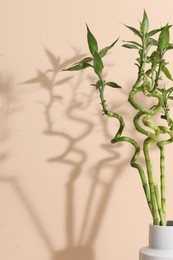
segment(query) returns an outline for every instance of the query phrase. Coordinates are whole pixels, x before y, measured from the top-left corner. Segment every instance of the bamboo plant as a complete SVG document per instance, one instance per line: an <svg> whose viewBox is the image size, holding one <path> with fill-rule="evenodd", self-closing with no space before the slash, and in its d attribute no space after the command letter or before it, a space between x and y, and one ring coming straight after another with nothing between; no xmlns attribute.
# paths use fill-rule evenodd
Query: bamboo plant
<svg viewBox="0 0 173 260"><path fill-rule="evenodd" d="M108 87L117 88L121 88L117 83L105 80L104 75L104 66L103 59L111 48L115 45L118 39L108 46L99 50L98 44L95 37L87 25L87 39L90 55L69 67L64 69L64 71L76 71L91 68L97 77L96 83L91 84L99 93L103 114L119 121L119 126L114 136L110 142L114 144L120 142L128 142L134 147L135 151L130 162L132 167L136 168L139 174L148 206L151 213L154 225L166 226L166 212L165 161L165 145L169 144L173 142L173 120L170 115L170 106L169 101L173 99L173 87L159 87L162 80L162 75L166 76L170 81L173 81L172 75L167 67L168 62L165 58L165 54L170 50L173 49L173 45L170 41L170 31L171 25L167 24L159 29L149 30L149 20L146 11L144 10L142 21L140 23L139 29L126 25L129 30L133 32L139 41L132 40L124 42L123 47L136 50L138 54L135 64L138 70L137 78L129 93L128 100L132 106L136 111L133 122L137 132L141 133L144 137L143 147L133 138L123 135L125 124L123 117L119 114L108 109L107 102L105 98L105 91ZM151 153L151 147L155 145L160 150L160 185L157 184L150 153ZM155 104L151 106L147 107L141 104L137 99L137 95L141 95L145 99L150 100L154 98ZM146 167L144 167L138 162L138 158L141 152L143 152ZM155 121L155 117L159 115L161 119L159 125ZM168 139L163 136L169 136Z"/></svg>

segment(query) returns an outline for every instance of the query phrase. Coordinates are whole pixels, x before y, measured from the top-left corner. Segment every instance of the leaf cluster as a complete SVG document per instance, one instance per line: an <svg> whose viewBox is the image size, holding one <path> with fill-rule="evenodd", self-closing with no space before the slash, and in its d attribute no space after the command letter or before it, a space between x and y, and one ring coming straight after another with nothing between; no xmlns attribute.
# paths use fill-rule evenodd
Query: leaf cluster
<svg viewBox="0 0 173 260"><path fill-rule="evenodd" d="M99 79L95 84L91 84L91 86L95 86L96 88L97 89L103 86L104 84L104 87L107 86L114 88L120 88L120 86L116 83L111 81L109 82L104 81L103 78L103 72L104 66L102 58L106 56L106 55L109 50L116 44L119 39L119 38L114 41L111 45L105 47L100 50L99 50L97 41L95 37L91 32L88 26L89 25L86 25L87 29L87 40L89 49L91 56L85 58L76 63L69 67L63 70L66 71L75 71L82 70L89 67L93 68L96 75L97 75Z"/></svg>
<svg viewBox="0 0 173 260"><path fill-rule="evenodd" d="M160 28L149 31L149 22L147 14L145 10L144 11L142 22L140 22L140 30L133 27L124 25L129 29L136 35L140 38L140 42L132 41L126 41L126 43L122 46L129 49L134 49L138 50L139 56L135 65L137 65L139 69L139 74L144 78L148 77L152 80L155 85L151 90L156 89L158 81L161 79L160 73L162 72L169 80L173 80L172 76L166 65L168 64L164 58L165 53L169 50L173 49L173 45L170 41L170 31L171 25L167 24ZM146 64L150 67L146 70L143 70ZM153 36L157 35L159 33L158 37L154 40ZM149 49L154 48L150 54L149 53Z"/></svg>
<svg viewBox="0 0 173 260"><path fill-rule="evenodd" d="M162 94L163 106L162 104L163 111L163 115L161 115L161 118L167 121L169 126L172 128L173 126L173 122L169 115L170 108L169 105L169 100L173 100L173 87L166 89L165 87L161 89L159 87L158 89L161 94Z"/></svg>

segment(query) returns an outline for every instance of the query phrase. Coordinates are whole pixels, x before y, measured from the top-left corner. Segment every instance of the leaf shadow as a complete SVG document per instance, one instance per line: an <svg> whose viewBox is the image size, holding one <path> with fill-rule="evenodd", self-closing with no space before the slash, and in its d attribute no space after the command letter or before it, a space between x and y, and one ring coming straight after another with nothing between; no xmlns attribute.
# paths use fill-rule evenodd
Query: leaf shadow
<svg viewBox="0 0 173 260"><path fill-rule="evenodd" d="M55 102L61 102L64 98L60 95L55 93L55 87L59 87L63 84L69 82L71 75L60 80L57 79L59 72L65 67L83 57L84 55L77 54L72 58L67 61L60 63L60 58L58 58L49 50L45 47L45 52L49 59L51 67L43 72L38 69L36 77L29 79L21 84L30 84L39 83L42 88L46 89L49 99L47 103L43 103L47 127L43 134L57 138L64 138L67 142L67 146L61 154L48 159L48 163L60 163L72 167L68 174L69 176L65 188L66 204L65 211L65 228L66 244L65 248L58 250L55 247L47 229L42 223L41 218L26 192L20 182L17 178L9 178L1 177L0 180L4 183L10 183L14 191L23 204L39 234L40 238L45 244L51 255L52 260L95 260L94 244L98 236L99 231L103 222L105 212L113 190L118 179L123 173L124 168L127 163L126 159L122 160L121 154L117 152L116 145L108 144L109 145L101 144L100 146L103 151L108 155L98 161L96 165L92 166L88 176L91 182L91 186L88 192L88 199L85 207L82 224L77 241L75 239L75 203L76 191L75 184L82 172L84 165L87 161L88 157L84 147L81 148L80 144L90 135L95 125L90 119L82 116L89 105L93 100L93 92L85 96L85 104L80 101L76 98L82 80L83 74L81 73L75 86L70 83L72 91L71 99L66 108L65 113L66 118L72 121L77 126L83 126L83 130L75 136L71 135L70 130L67 132L56 130L54 126L54 120L52 120L52 113L51 109ZM105 121L102 116L101 121L101 128L106 138L111 139ZM97 189L101 189L101 194L97 205L95 213L92 207ZM109 179L105 178L105 168L109 173ZM76 154L77 159L73 159L72 155Z"/></svg>
<svg viewBox="0 0 173 260"><path fill-rule="evenodd" d="M14 79L12 75L7 73L1 73L0 76L0 122L1 120L0 129L0 141L1 145L0 154L0 162L2 162L7 159L8 159L9 155L9 151L8 150L4 148L4 145L8 140L10 136L9 117L18 110L17 105L17 100L15 96L13 87L14 85Z"/></svg>
<svg viewBox="0 0 173 260"><path fill-rule="evenodd" d="M64 152L57 156L48 159L48 163L59 163L71 166L68 180L65 187L66 193L66 201L65 224L66 244L66 248L57 252L53 245L48 233L42 224L40 218L29 199L28 195L24 191L22 187L17 182L17 180L6 180L12 183L15 188L16 193L22 201L40 235L40 236L47 246L52 255L52 259L76 259L88 259L92 260L94 254L93 249L79 246L75 244L74 231L75 231L74 210L75 190L73 185L82 172L82 168L87 159L87 155L85 149L77 147L81 141L85 139L91 132L94 126L93 122L78 115L78 112L84 111L92 100L92 94L87 95L85 105L81 102L80 102L75 98L78 91L78 88L82 79L82 73L80 76L75 86L70 86L73 90L71 100L68 104L64 115L70 120L79 125L83 126L84 130L75 137L69 133L64 133L66 132L56 130L54 126L54 120L52 120L52 108L56 102L62 103L63 98L61 95L57 95L55 89L65 83L67 84L72 77L73 76L68 76L62 79L57 79L59 74L64 68L82 58L86 56L78 53L70 59L61 63L60 62L60 58L58 58L49 50L45 47L45 52L52 67L43 72L38 70L36 76L19 84L32 84L39 83L41 87L46 90L49 98L47 102L41 102L44 108L44 113L46 121L46 130L43 131L45 135L57 138L62 138L66 140L68 144ZM74 154L77 156L77 161L68 157Z"/></svg>
<svg viewBox="0 0 173 260"><path fill-rule="evenodd" d="M79 245L94 245L98 236L101 225L104 219L104 215L105 215L108 203L111 198L112 193L115 188L116 182L123 174L124 169L129 163L129 158L122 159L122 156L118 149L123 145L121 143L115 144L107 143L109 144L101 143L100 148L107 154L104 158L100 160L91 168L90 173L90 177L92 181L91 187L90 189L86 207L85 206L84 216L79 241ZM100 118L101 126L101 130L104 134L105 140L111 140L112 138L108 130L107 120L102 116ZM100 188L100 197L96 209L93 210L92 205L95 199L95 196ZM119 110L119 105L118 105L111 110L113 111ZM92 216L92 221L90 220Z"/></svg>

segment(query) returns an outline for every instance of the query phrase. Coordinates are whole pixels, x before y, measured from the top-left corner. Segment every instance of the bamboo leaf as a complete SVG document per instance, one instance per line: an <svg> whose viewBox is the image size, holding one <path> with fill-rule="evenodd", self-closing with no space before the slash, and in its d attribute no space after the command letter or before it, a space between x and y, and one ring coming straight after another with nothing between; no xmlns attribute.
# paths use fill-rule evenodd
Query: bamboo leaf
<svg viewBox="0 0 173 260"><path fill-rule="evenodd" d="M85 63L90 62L94 59L91 57L87 57L85 58L80 61L74 64L82 63Z"/></svg>
<svg viewBox="0 0 173 260"><path fill-rule="evenodd" d="M141 57L140 57L135 60L140 64L141 62Z"/></svg>
<svg viewBox="0 0 173 260"><path fill-rule="evenodd" d="M88 63L81 62L76 64L75 64L70 67L69 67L65 69L62 70L64 71L76 71L84 69L88 67L92 67L92 65Z"/></svg>
<svg viewBox="0 0 173 260"><path fill-rule="evenodd" d="M167 48L167 50L172 50L173 48L173 44L171 43L170 42Z"/></svg>
<svg viewBox="0 0 173 260"><path fill-rule="evenodd" d="M156 29L151 31L146 35L149 37L150 37L154 35L162 30L162 28L158 29Z"/></svg>
<svg viewBox="0 0 173 260"><path fill-rule="evenodd" d="M106 47L99 51L99 55L102 59L107 53L109 49L110 50L116 43L119 39L118 37L118 39L111 44L111 45Z"/></svg>
<svg viewBox="0 0 173 260"><path fill-rule="evenodd" d="M173 87L172 87L168 89L167 88L167 93L169 93L173 92Z"/></svg>
<svg viewBox="0 0 173 260"><path fill-rule="evenodd" d="M112 82L107 82L105 85L109 86L113 88L120 88L122 87L117 84L118 83Z"/></svg>
<svg viewBox="0 0 173 260"><path fill-rule="evenodd" d="M103 67L103 63L98 53L96 51L94 54L94 60L93 64L95 73L100 77L101 77L104 65Z"/></svg>
<svg viewBox="0 0 173 260"><path fill-rule="evenodd" d="M123 45L122 46L129 49L138 49L140 48L133 44L125 44Z"/></svg>
<svg viewBox="0 0 173 260"><path fill-rule="evenodd" d="M94 55L95 52L98 52L98 46L97 41L93 34L91 32L88 26L86 24L87 28L87 38L89 49L92 55Z"/></svg>
<svg viewBox="0 0 173 260"><path fill-rule="evenodd" d="M130 29L133 33L141 38L142 36L140 32L140 31L133 27L125 25L128 29Z"/></svg>
<svg viewBox="0 0 173 260"><path fill-rule="evenodd" d="M156 89L158 90L162 93L163 93L163 89L159 88Z"/></svg>
<svg viewBox="0 0 173 260"><path fill-rule="evenodd" d="M148 77L151 75L152 71L152 69L148 69L145 73Z"/></svg>
<svg viewBox="0 0 173 260"><path fill-rule="evenodd" d="M157 51L153 51L151 55L150 56L151 59L156 58L158 59L159 57L159 52Z"/></svg>
<svg viewBox="0 0 173 260"><path fill-rule="evenodd" d="M158 41L152 38L150 38L149 41L150 45L154 46L158 46Z"/></svg>
<svg viewBox="0 0 173 260"><path fill-rule="evenodd" d="M124 42L132 44L137 46L141 48L142 48L142 45L137 42L133 41L122 41Z"/></svg>
<svg viewBox="0 0 173 260"><path fill-rule="evenodd" d="M164 104L167 102L167 92L165 88L164 88L162 93Z"/></svg>
<svg viewBox="0 0 173 260"><path fill-rule="evenodd" d="M168 67L163 66L161 70L162 70L162 71L169 80L173 81L172 75L171 74L167 68Z"/></svg>
<svg viewBox="0 0 173 260"><path fill-rule="evenodd" d="M149 61L152 63L152 69L155 69L157 65L159 62L159 52L158 51L154 51L151 55L152 56L148 57Z"/></svg>
<svg viewBox="0 0 173 260"><path fill-rule="evenodd" d="M158 46L161 51L165 50L168 46L169 44L169 40L170 36L169 31L169 27L167 24L166 26L162 28L160 35L159 34Z"/></svg>
<svg viewBox="0 0 173 260"><path fill-rule="evenodd" d="M149 22L147 14L145 10L144 11L143 18L140 28L142 33L145 34L148 32L149 26Z"/></svg>

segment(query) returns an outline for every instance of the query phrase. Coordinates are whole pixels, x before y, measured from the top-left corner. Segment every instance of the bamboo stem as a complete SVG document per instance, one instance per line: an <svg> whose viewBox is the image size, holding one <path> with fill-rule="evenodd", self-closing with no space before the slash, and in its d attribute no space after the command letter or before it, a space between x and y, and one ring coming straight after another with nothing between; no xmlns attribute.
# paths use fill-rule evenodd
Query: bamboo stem
<svg viewBox="0 0 173 260"><path fill-rule="evenodd" d="M112 140L112 143L123 142L127 142L133 145L135 149L135 152L130 162L132 167L137 169L140 175L140 176L142 183L144 191L148 205L151 212L152 214L152 205L151 201L150 192L148 188L148 184L146 179L144 171L141 165L137 163L136 162L139 156L140 152L140 148L137 142L133 139L128 137L122 136Z"/></svg>
<svg viewBox="0 0 173 260"><path fill-rule="evenodd" d="M115 136L111 141L111 143L115 143L123 141L126 142L130 143L134 146L135 150L135 152L131 160L131 166L137 169L139 173L142 183L144 191L149 208L152 213L152 207L151 202L150 193L147 182L144 170L140 164L136 163L137 158L138 159L140 152L140 147L134 139L128 137L122 136L121 137L125 125L123 117L116 113L111 111L107 110L107 106L106 101L104 97L104 91L105 89L104 82L102 79L102 86L99 88L100 94L101 103L103 111L107 116L112 117L119 120L120 126Z"/></svg>
<svg viewBox="0 0 173 260"><path fill-rule="evenodd" d="M151 162L151 160L149 154L149 147L151 144L150 140L151 139L147 138L144 143L144 147L143 147L145 158L146 165L147 169L148 179L150 191L151 200L152 208L153 223L154 225L158 225L159 221L157 211L155 196L155 192L154 187L155 185L153 177L153 168Z"/></svg>
<svg viewBox="0 0 173 260"><path fill-rule="evenodd" d="M160 150L160 180L161 198L161 205L163 212L163 214L166 222L166 187L166 183L165 166L165 154L164 145L169 144L173 142L173 133L170 129L170 128L164 126L160 126L161 132L162 133L168 133L170 135L170 139L166 140L163 140L157 143L157 145Z"/></svg>
<svg viewBox="0 0 173 260"><path fill-rule="evenodd" d="M165 163L164 165L165 160L165 156L164 147L162 145L158 148L160 148L160 175L161 191L161 204L164 216L165 219L166 217L166 198L165 183Z"/></svg>

